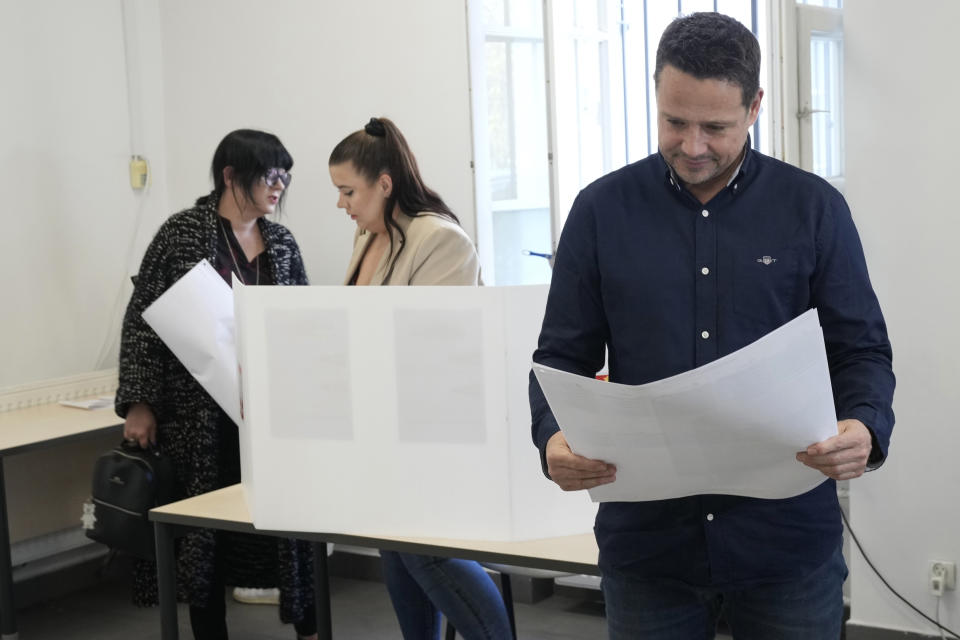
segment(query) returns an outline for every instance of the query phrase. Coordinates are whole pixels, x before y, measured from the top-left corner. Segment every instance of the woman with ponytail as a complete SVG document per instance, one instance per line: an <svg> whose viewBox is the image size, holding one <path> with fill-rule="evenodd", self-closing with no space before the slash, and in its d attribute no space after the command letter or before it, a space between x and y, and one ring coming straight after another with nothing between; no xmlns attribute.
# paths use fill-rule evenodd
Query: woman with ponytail
<svg viewBox="0 0 960 640"><path fill-rule="evenodd" d="M338 205L358 224L354 240L354 252L349 264L345 285L480 285L479 261L473 243L459 225L458 219L437 193L424 184L415 159L399 129L387 118L372 118L364 128L349 135L333 149L329 161L330 176L339 192Z"/></svg>
<svg viewBox="0 0 960 640"><path fill-rule="evenodd" d="M437 193L424 184L414 157L401 131L387 118L372 118L364 128L349 135L335 147L328 162L331 178L339 193L338 205L357 223L353 252L345 278L346 285L481 285L479 261L474 245L459 224L458 219ZM405 640L439 640L441 612L466 640L502 640L512 636L505 605L493 581L476 562L457 559L381 551L384 577Z"/></svg>

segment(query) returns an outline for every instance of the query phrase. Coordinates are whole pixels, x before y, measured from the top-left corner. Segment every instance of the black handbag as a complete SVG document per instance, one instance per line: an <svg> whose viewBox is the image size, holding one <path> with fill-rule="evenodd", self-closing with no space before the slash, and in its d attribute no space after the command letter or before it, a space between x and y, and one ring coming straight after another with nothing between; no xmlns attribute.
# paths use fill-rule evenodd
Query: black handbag
<svg viewBox="0 0 960 640"><path fill-rule="evenodd" d="M153 524L148 520L148 511L152 508L174 501L180 496L171 460L157 451L141 449L137 444L123 443L100 456L94 465L91 499L84 507L83 524L87 537L115 549L146 559L155 559L155 549Z"/></svg>

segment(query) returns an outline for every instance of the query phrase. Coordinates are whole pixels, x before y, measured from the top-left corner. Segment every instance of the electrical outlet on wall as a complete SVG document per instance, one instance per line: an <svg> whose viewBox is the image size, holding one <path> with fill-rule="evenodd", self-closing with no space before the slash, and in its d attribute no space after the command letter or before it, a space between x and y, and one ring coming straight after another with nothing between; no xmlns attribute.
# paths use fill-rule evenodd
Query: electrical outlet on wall
<svg viewBox="0 0 960 640"><path fill-rule="evenodd" d="M932 594L936 596L942 596L944 591L956 589L956 566L954 562L944 561L930 561L929 572L929 589Z"/></svg>

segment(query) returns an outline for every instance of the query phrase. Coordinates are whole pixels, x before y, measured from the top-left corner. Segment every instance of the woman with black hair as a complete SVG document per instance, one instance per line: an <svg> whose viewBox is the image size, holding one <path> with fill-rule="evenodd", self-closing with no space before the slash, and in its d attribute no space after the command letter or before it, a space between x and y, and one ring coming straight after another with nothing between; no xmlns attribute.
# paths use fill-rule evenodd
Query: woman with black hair
<svg viewBox="0 0 960 640"><path fill-rule="evenodd" d="M307 285L307 279L297 243L285 227L264 217L280 211L291 176L293 160L276 135L245 129L231 132L219 143L212 161L213 192L198 198L194 206L171 216L161 227L145 252L123 323L119 363L119 383L115 405L117 414L125 419L123 437L144 447L156 446L173 461L177 477L190 497L240 482L238 429L143 320L142 311L203 258L209 261L229 285L233 275L246 285ZM227 638L224 593L226 584L257 588L280 587L280 618L294 624L299 638L316 638L311 546L307 542L195 529L178 544L178 581L180 597L189 603L191 627L197 640ZM135 569L133 602L144 607L157 603L157 584L154 563L140 560Z"/></svg>
<svg viewBox="0 0 960 640"><path fill-rule="evenodd" d="M344 283L350 285L481 285L479 262L473 243L459 225L458 219L440 197L423 183L415 159L400 130L387 118L372 118L364 128L349 135L334 148L329 160L330 176L339 193L338 203L357 224L354 247ZM440 636L440 614L445 615L466 640L502 640L512 636L505 605L493 581L475 561L381 551L384 578L405 640L437 640Z"/></svg>

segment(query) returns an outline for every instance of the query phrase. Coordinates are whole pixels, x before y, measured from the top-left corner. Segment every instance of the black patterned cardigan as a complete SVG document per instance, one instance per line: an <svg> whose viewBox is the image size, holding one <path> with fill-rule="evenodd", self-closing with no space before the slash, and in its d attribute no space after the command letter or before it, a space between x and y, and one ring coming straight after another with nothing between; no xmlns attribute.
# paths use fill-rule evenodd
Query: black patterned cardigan
<svg viewBox="0 0 960 640"><path fill-rule="evenodd" d="M206 202L172 215L160 228L145 253L126 312L122 329L119 364L119 384L115 404L117 414L123 418L132 404L142 402L148 403L156 414L158 447L173 460L178 477L189 497L217 489L220 409L144 321L141 314L157 298L203 258L215 264L218 225L217 198L212 194ZM305 606L313 602L312 549L310 544L299 540L279 540L276 575L281 594L280 618L286 623L302 620ZM207 606L210 596L216 538L212 529L194 530L178 542L177 555L178 598L194 606ZM298 247L291 233L282 225L260 218L258 222L274 283L284 285L306 285L307 278ZM152 562L140 561L134 570L133 600L136 605L149 606L157 603L156 567Z"/></svg>

